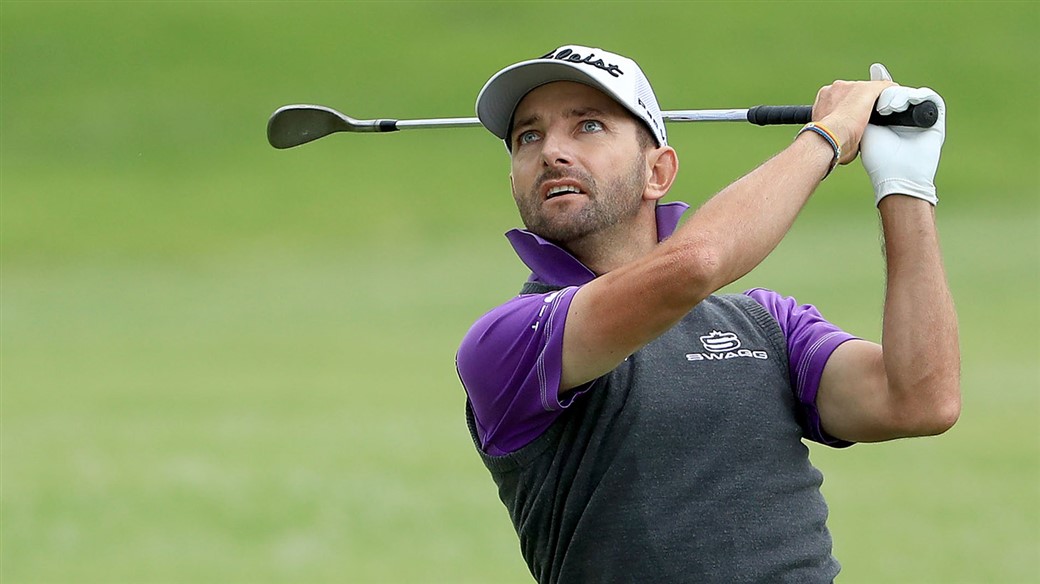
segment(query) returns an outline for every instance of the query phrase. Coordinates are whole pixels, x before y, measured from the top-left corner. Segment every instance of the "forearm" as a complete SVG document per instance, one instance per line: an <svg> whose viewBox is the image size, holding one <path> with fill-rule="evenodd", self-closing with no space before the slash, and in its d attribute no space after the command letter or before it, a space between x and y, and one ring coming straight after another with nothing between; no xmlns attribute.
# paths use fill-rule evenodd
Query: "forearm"
<svg viewBox="0 0 1040 584"><path fill-rule="evenodd" d="M695 266L695 283L704 297L743 276L764 260L788 232L797 216L825 175L833 157L833 150L823 139L813 133L802 134L787 148L710 199L677 231L667 244L677 250L684 250Z"/></svg>
<svg viewBox="0 0 1040 584"><path fill-rule="evenodd" d="M957 320L953 302L944 271L934 216L934 207L922 200L898 195L884 197L879 205L885 242L887 281L882 340L885 372L887 376L889 396L894 403L893 411L906 418L904 422L914 434L935 434L948 429L956 420L960 409L959 376L960 361Z"/></svg>
<svg viewBox="0 0 1040 584"><path fill-rule="evenodd" d="M704 298L748 273L768 256L790 229L799 212L833 165L837 152L828 139L814 132L802 132L787 148L710 199L671 237L634 270L634 278L642 284L647 305L660 307L659 318L647 326L649 336L665 328ZM847 164L857 156L860 139L872 106L880 92L892 82L837 82L818 91L812 115L840 147L840 164Z"/></svg>
<svg viewBox="0 0 1040 584"><path fill-rule="evenodd" d="M596 272L603 274L577 292L569 309L564 340L562 390L597 377L675 324L703 299L752 270L779 244L819 183L825 177L837 154L829 139L812 132L802 132L789 147L709 200L678 230L662 244L648 246L649 252L618 267ZM837 82L820 90L813 107L814 118L820 120L842 152L841 164L854 160L870 108L886 84L874 82ZM652 173L643 194L645 200L655 200L665 193L675 170L673 150L660 148L654 152Z"/></svg>
<svg viewBox="0 0 1040 584"><path fill-rule="evenodd" d="M723 286L737 279L762 261L784 236L802 207L825 174L833 157L833 150L824 140L814 135L803 134L788 148L713 197L668 239L639 261L630 262L599 277L576 294L569 308L564 348L561 388L568 389L595 377L612 368L621 360L672 326L695 305Z"/></svg>

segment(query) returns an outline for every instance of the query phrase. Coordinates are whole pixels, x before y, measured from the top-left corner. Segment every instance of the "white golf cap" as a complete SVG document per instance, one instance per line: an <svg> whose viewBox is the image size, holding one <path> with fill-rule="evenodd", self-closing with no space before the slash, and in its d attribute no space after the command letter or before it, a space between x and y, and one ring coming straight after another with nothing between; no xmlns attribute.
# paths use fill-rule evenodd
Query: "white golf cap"
<svg viewBox="0 0 1040 584"><path fill-rule="evenodd" d="M556 49L539 58L518 63L500 70L484 86L477 97L476 112L481 123L509 146L509 132L516 107L528 92L542 85L557 81L571 81L585 84L600 90L620 103L647 126L659 146L667 145L666 131L658 102L647 77L633 60L604 50L576 45L567 45Z"/></svg>

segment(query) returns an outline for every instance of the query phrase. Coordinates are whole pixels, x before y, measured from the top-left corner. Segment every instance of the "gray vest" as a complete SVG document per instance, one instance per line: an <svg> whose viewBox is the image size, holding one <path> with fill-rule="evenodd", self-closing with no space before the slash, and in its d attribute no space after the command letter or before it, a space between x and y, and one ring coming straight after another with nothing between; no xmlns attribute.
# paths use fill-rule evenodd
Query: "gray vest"
<svg viewBox="0 0 1040 584"><path fill-rule="evenodd" d="M754 300L738 294L706 298L675 326L598 380L541 436L515 453L494 458L480 451L470 406L465 410L470 431L518 533L522 553L534 577L541 583L652 582L831 582L841 568L831 554L831 538L826 527L827 509L819 489L823 476L810 463L798 421L795 398L789 381L785 337L773 317ZM524 292L540 290L530 284Z"/></svg>

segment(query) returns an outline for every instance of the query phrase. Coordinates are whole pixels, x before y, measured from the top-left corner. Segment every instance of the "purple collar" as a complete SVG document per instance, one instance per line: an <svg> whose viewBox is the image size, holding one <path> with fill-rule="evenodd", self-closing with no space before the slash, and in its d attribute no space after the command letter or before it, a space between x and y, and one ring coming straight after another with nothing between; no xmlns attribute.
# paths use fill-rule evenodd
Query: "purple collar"
<svg viewBox="0 0 1040 584"><path fill-rule="evenodd" d="M519 257L532 271L529 281L536 281L552 286L565 286L582 285L594 279L596 275L572 255L561 247L527 230L513 229L505 234ZM658 235L658 241L662 241L674 232L682 215L690 207L684 202L671 202L657 205L656 212Z"/></svg>

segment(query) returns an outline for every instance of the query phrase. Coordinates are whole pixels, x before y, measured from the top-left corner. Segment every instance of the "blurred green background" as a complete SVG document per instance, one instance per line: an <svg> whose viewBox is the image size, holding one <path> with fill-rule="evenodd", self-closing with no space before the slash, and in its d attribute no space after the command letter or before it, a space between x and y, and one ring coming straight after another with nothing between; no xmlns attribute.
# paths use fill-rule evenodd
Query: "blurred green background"
<svg viewBox="0 0 1040 584"><path fill-rule="evenodd" d="M287 152L269 148L263 135L269 113L287 103L320 103L360 118L470 116L477 91L497 68L571 42L606 47L639 60L666 110L812 102L817 88L837 78L862 78L873 60L886 63L898 81L938 89L949 104L947 141L938 178L940 230L962 330L964 409L959 424L944 436L834 451L813 447L814 462L823 470L842 582L1040 582L1040 276L1040 114L1040 5L1034 2L878 3L658 3L18 2L0 2L0 157L2 500L0 581L17 582L530 582L507 516L468 438L453 360L457 343L474 318L514 293L527 274L500 234L519 222L507 189L508 160L500 143L481 129L331 137ZM879 338L883 272L871 187L858 163L829 177L778 251L732 289L764 285L816 304L835 322L870 339ZM672 197L695 205L790 142L795 129L686 123L669 128L682 168Z"/></svg>

